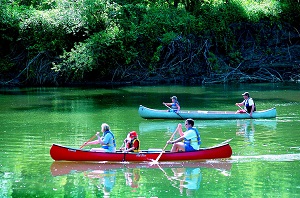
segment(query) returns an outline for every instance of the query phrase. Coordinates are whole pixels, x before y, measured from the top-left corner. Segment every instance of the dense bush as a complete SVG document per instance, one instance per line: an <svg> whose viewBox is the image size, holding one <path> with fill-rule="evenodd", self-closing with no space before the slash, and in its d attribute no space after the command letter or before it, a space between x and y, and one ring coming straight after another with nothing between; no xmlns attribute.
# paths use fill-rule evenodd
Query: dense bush
<svg viewBox="0 0 300 198"><path fill-rule="evenodd" d="M0 23L1 54L0 69L2 81L10 82L13 74L17 82L26 82L32 84L47 84L81 81L115 81L134 80L138 81L156 76L167 79L176 77L189 78L193 76L211 77L215 75L230 71L230 68L238 68L247 58L253 48L253 56L259 52L269 56L274 56L275 48L267 45L274 45L272 33L282 34L282 41L285 42L287 33L291 36L289 42L297 43L297 31L299 35L300 2L290 0L262 0L258 1L246 0L190 0L186 1L178 0L158 0L154 1L144 0L119 0L115 1L105 0L44 0L40 1L24 0L11 1L7 0L1 0L0 8L2 19Z"/></svg>

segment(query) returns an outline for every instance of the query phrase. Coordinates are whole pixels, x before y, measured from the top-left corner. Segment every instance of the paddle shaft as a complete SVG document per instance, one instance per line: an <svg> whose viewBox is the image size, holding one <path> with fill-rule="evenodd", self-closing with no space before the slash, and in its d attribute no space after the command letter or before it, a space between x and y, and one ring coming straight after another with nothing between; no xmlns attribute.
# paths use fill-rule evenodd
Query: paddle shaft
<svg viewBox="0 0 300 198"><path fill-rule="evenodd" d="M159 162L158 161L162 155L164 151L168 145L168 143L166 143L165 147L164 147L159 155L156 159L155 162ZM169 140L170 142L177 131L178 129L178 126L175 131L173 133Z"/></svg>
<svg viewBox="0 0 300 198"><path fill-rule="evenodd" d="M244 109L240 106L238 105L237 105L240 109L245 110L245 113L249 115L251 117L249 113Z"/></svg>
<svg viewBox="0 0 300 198"><path fill-rule="evenodd" d="M183 116L180 116L180 114L174 111L172 112L176 113L181 119L183 119L185 119L181 117ZM168 106L169 105L164 104L165 106L171 110L174 110Z"/></svg>
<svg viewBox="0 0 300 198"><path fill-rule="evenodd" d="M96 137L96 135L95 135L92 137L79 148L82 149L85 145Z"/></svg>

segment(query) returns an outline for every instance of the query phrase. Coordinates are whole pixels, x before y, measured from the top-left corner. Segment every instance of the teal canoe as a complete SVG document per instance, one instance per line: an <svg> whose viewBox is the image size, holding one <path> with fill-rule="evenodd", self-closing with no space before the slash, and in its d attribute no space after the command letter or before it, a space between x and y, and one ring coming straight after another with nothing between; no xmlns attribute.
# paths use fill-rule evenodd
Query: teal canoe
<svg viewBox="0 0 300 198"><path fill-rule="evenodd" d="M257 111L256 111L252 114L252 118L250 115L246 113L236 113L236 111L215 111L193 110L181 110L181 111L177 113L173 112L168 112L168 110L159 110L148 108L142 105L140 105L138 112L141 117L145 119L186 119L190 118L195 119L201 119L205 120L214 119L249 119L251 118L256 119L275 118L276 116L276 109L275 107L267 110Z"/></svg>

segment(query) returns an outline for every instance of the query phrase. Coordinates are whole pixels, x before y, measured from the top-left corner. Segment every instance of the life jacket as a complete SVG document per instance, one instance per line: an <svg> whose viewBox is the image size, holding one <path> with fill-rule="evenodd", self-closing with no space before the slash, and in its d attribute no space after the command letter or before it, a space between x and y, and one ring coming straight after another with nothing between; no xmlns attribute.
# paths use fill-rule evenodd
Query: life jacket
<svg viewBox="0 0 300 198"><path fill-rule="evenodd" d="M244 104L248 113L250 113L252 108L252 104L250 107L249 103L249 99L252 99L250 98L249 97L246 101L245 99L245 104ZM254 110L252 111L256 111L256 107L255 103L253 103L254 107Z"/></svg>
<svg viewBox="0 0 300 198"><path fill-rule="evenodd" d="M178 110L178 108L176 104L180 105L179 104L178 100L177 102L176 100L173 104L172 102L171 108L174 110Z"/></svg>
<svg viewBox="0 0 300 198"><path fill-rule="evenodd" d="M135 139L131 139L131 141L126 143L126 149L132 148L134 145L135 141L138 141L138 147L133 150L132 152L139 152L140 142L137 138L133 138Z"/></svg>
<svg viewBox="0 0 300 198"><path fill-rule="evenodd" d="M192 127L192 128L187 129L190 130L194 130L197 136L197 141L198 145L201 145L201 139L199 134L199 130L198 132L197 128ZM188 139L184 138L184 143L188 145L190 145L192 140L190 139Z"/></svg>
<svg viewBox="0 0 300 198"><path fill-rule="evenodd" d="M113 145L108 144L110 143L101 146L103 147L101 148L107 149L112 146L115 147L116 147L116 144L114 136L112 132L108 130L109 131L105 131L103 135L103 137L107 134L111 134L113 138Z"/></svg>

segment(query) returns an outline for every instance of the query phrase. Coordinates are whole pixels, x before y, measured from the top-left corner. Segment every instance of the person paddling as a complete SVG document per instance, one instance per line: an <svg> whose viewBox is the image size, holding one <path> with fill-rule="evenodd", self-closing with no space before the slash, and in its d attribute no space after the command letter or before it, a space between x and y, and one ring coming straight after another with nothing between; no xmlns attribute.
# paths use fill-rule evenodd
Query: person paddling
<svg viewBox="0 0 300 198"><path fill-rule="evenodd" d="M172 96L170 99L173 101L171 103L167 103L163 102L164 105L170 108L169 111L170 112L174 112L176 113L180 111L180 106L176 96Z"/></svg>
<svg viewBox="0 0 300 198"><path fill-rule="evenodd" d="M187 119L185 122L185 128L188 130L185 132L182 131L182 125L180 124L178 124L177 129L181 137L175 140L166 142L169 144L173 144L171 151L171 152L186 151L184 152L199 150L201 144L201 140L199 131L194 126L194 120L192 119Z"/></svg>
<svg viewBox="0 0 300 198"><path fill-rule="evenodd" d="M254 111L256 111L256 106L253 100L250 96L248 92L243 93L242 95L244 99L241 103L236 103L235 105L240 107L243 106L244 106L244 109L237 110L237 113L248 113L251 118Z"/></svg>
<svg viewBox="0 0 300 198"><path fill-rule="evenodd" d="M100 132L97 132L96 135L98 139L94 141L86 142L85 145L89 145L100 144L101 146L101 148L93 148L89 151L104 152L114 152L116 151L116 147L115 138L113 134L110 130L110 128L108 124L104 123L101 126L101 130L103 133L103 134L100 138Z"/></svg>

